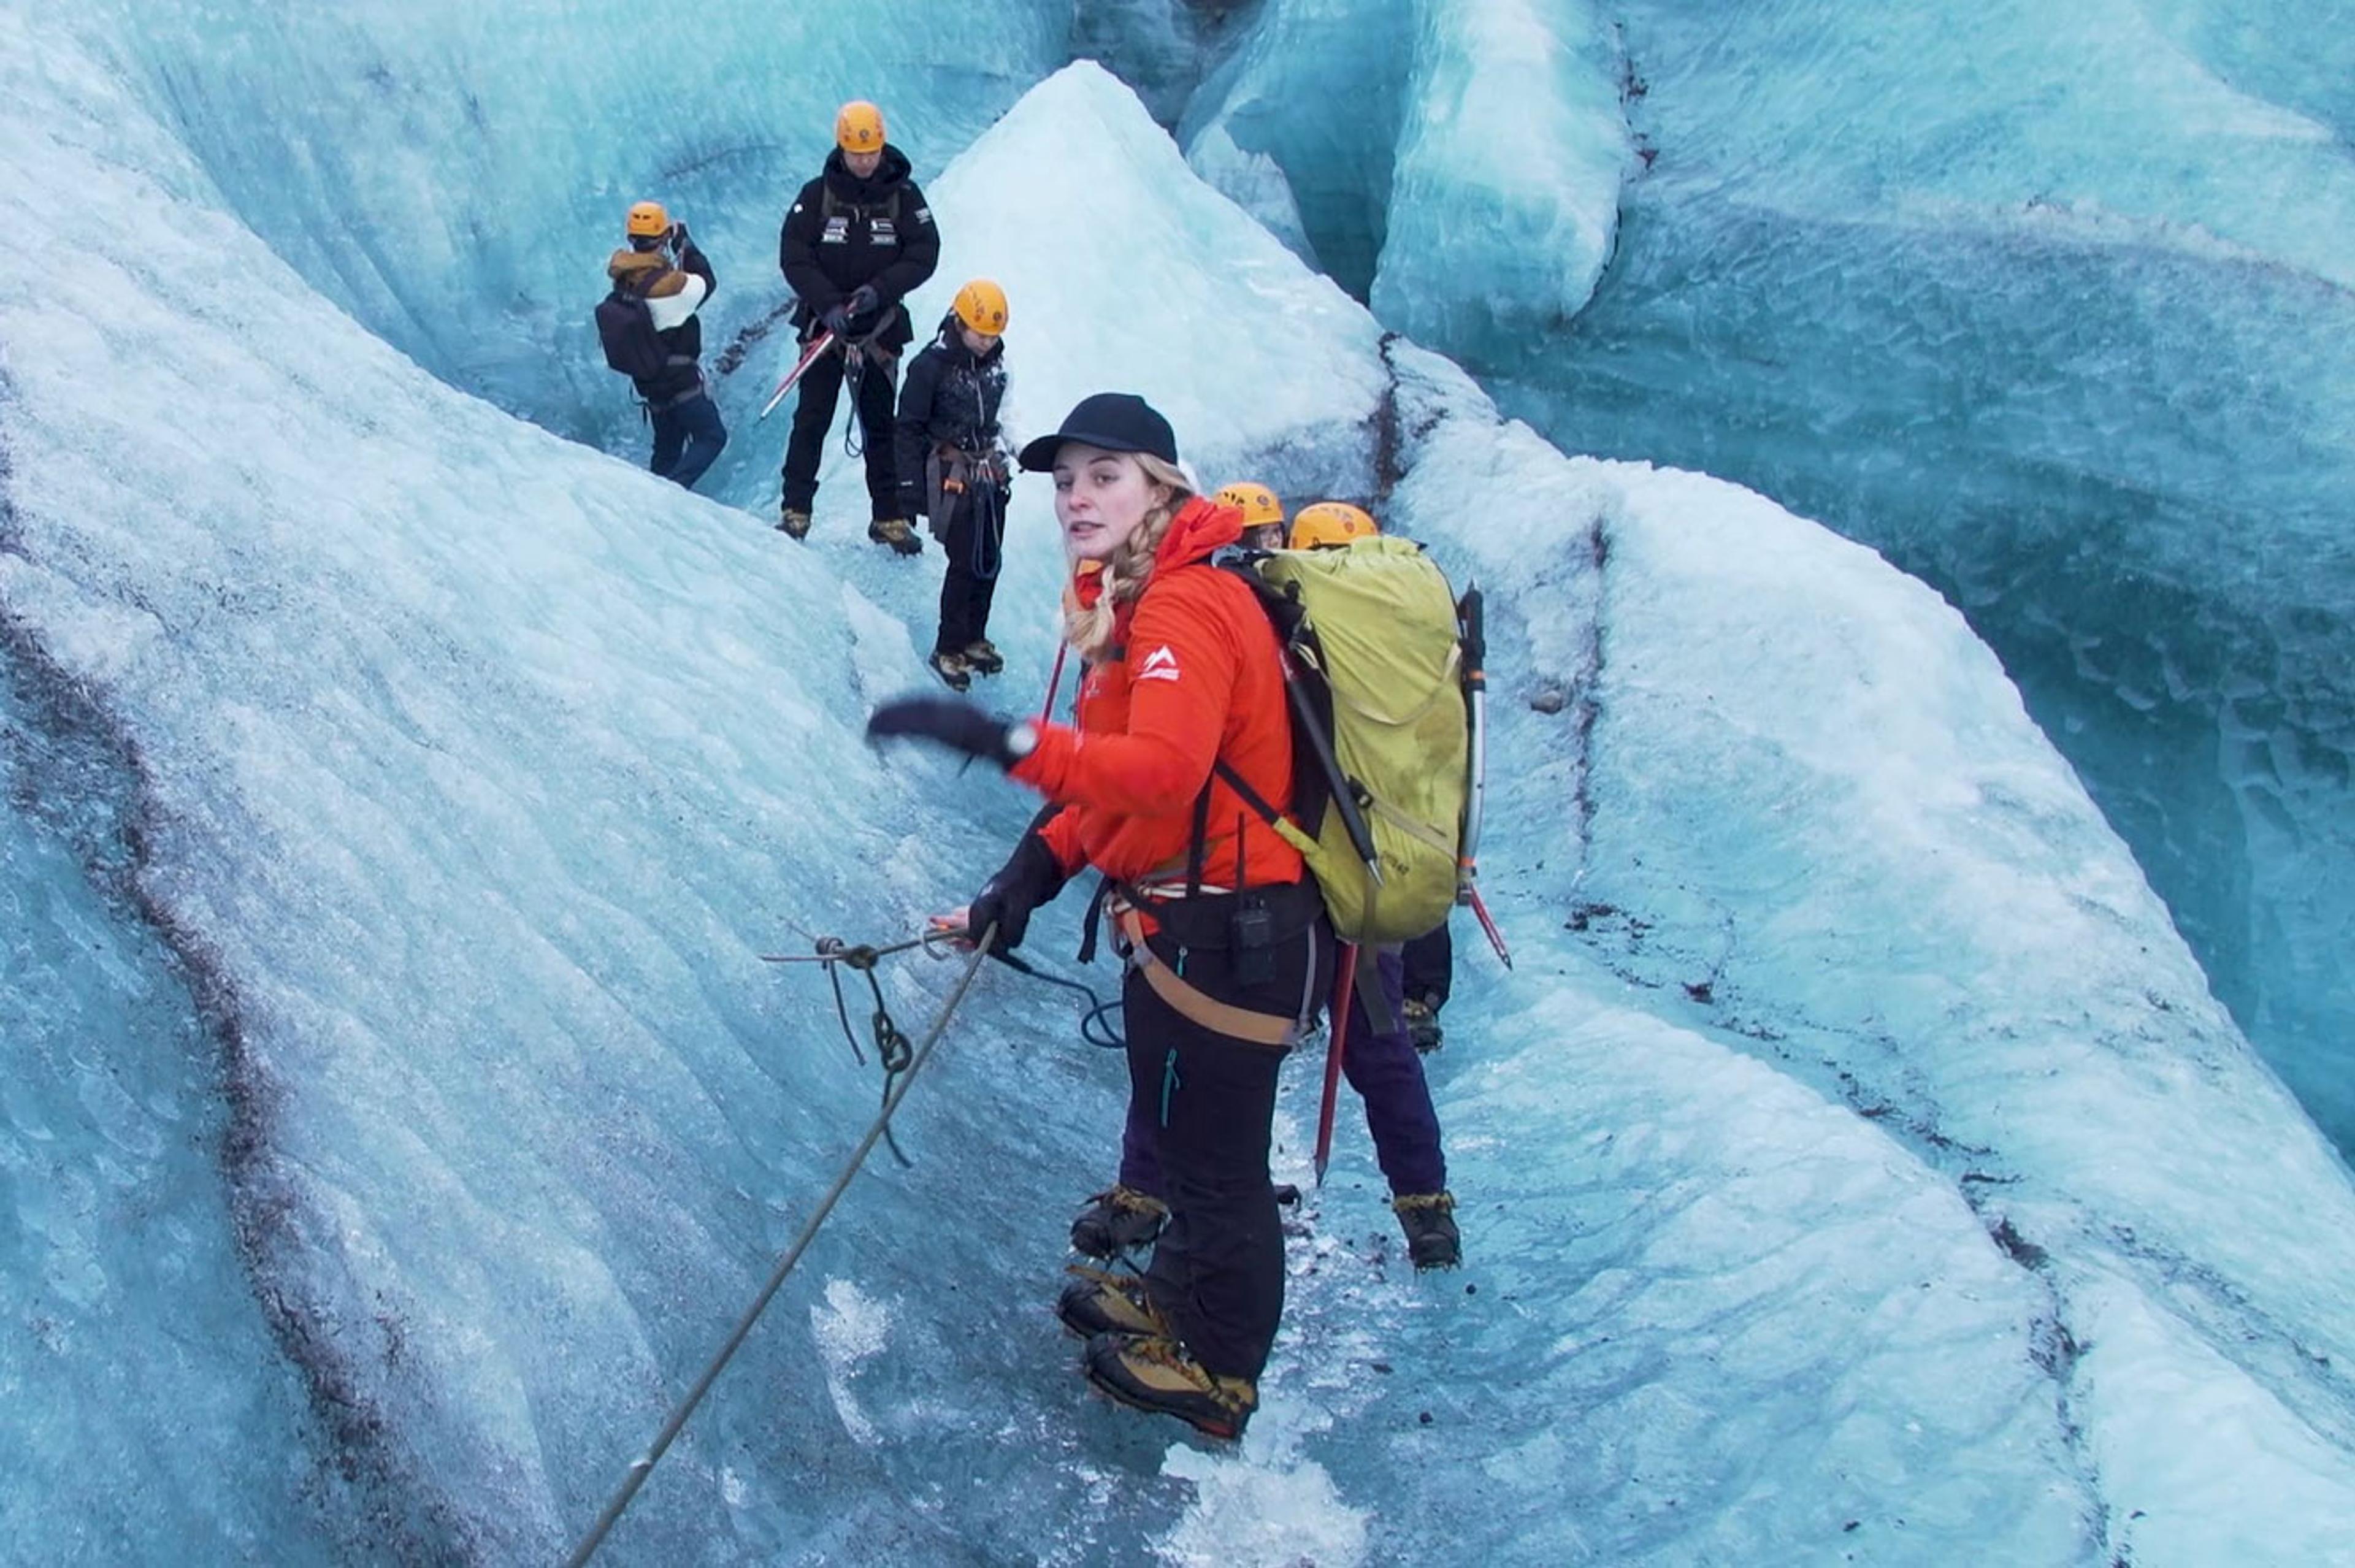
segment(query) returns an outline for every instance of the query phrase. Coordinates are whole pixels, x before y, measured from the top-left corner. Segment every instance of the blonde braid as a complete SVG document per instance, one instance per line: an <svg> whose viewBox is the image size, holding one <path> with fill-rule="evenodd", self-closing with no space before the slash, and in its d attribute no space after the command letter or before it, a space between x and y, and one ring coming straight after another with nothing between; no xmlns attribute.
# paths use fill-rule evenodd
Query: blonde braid
<svg viewBox="0 0 2355 1568"><path fill-rule="evenodd" d="M1153 570L1155 559L1177 511L1194 495L1191 483L1181 470L1150 453L1129 453L1151 480L1167 489L1166 498L1147 512L1139 528L1104 560L1101 575L1101 591L1093 606L1082 606L1074 598L1066 603L1065 635L1071 646L1087 659L1096 658L1110 643L1118 604L1133 600L1141 592Z"/></svg>

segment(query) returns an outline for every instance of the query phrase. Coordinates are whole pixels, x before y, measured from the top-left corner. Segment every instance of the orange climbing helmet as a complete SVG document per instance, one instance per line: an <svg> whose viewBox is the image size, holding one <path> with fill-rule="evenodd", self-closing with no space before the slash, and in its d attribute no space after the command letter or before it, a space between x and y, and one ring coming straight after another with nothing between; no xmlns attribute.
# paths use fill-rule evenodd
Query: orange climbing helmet
<svg viewBox="0 0 2355 1568"><path fill-rule="evenodd" d="M846 153L861 154L880 152L886 144L886 131L882 113L878 106L867 101L853 101L844 104L838 112L836 125L836 135L838 147Z"/></svg>
<svg viewBox="0 0 2355 1568"><path fill-rule="evenodd" d="M1285 520L1282 507L1274 493L1266 485L1254 482L1237 482L1219 490L1214 498L1218 504L1236 508L1241 513L1243 525L1247 528L1272 525L1280 527Z"/></svg>
<svg viewBox="0 0 2355 1568"><path fill-rule="evenodd" d="M992 280L978 278L966 282L954 296L954 310L956 316L965 326L977 333L991 336L1002 336L1009 318L1007 300L1003 289Z"/></svg>
<svg viewBox="0 0 2355 1568"><path fill-rule="evenodd" d="M1303 507L1294 518L1286 547L1295 550L1344 545L1379 534L1380 530L1372 517L1363 509L1347 503L1326 501Z"/></svg>

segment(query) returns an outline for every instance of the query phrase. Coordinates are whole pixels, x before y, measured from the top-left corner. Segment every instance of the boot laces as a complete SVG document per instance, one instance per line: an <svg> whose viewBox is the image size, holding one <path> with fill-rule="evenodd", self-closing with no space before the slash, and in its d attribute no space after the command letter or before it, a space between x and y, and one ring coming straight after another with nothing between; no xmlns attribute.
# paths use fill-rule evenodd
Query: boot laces
<svg viewBox="0 0 2355 1568"><path fill-rule="evenodd" d="M1090 1203L1107 1206L1119 1211L1151 1214L1164 1211L1167 1205L1146 1194L1116 1183L1109 1189L1091 1195Z"/></svg>
<svg viewBox="0 0 2355 1568"><path fill-rule="evenodd" d="M1135 1301L1142 1297L1142 1277L1133 1275L1121 1275L1088 1264L1074 1263L1066 1265L1066 1272L1106 1290L1116 1292Z"/></svg>
<svg viewBox="0 0 2355 1568"><path fill-rule="evenodd" d="M1177 1339L1162 1336L1134 1338L1124 1353L1177 1372L1189 1383L1223 1408L1239 1413L1249 1409L1253 1402L1244 1392L1248 1387L1248 1380L1230 1380L1209 1373Z"/></svg>

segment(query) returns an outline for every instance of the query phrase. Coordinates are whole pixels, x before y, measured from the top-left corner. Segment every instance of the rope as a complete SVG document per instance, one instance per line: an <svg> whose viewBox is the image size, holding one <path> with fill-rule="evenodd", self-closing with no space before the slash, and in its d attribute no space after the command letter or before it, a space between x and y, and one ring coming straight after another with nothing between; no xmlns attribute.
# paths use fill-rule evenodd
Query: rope
<svg viewBox="0 0 2355 1568"><path fill-rule="evenodd" d="M644 1456L632 1464L622 1484L567 1562L567 1568L578 1568L589 1562L798 1262L874 1147L888 1133L890 1121L934 1049L996 940L997 929L993 925L984 933L956 985L921 1045L916 1049L896 1090L887 1095L880 1112L841 1173L720 1349L687 1395L676 1406Z"/></svg>
<svg viewBox="0 0 2355 1568"><path fill-rule="evenodd" d="M974 475L967 497L973 512L968 571L976 581L996 581L1002 568L1002 548L1005 521L999 500L1000 492L987 467L976 463L969 470Z"/></svg>
<svg viewBox="0 0 2355 1568"><path fill-rule="evenodd" d="M847 352L844 385L850 395L850 415L844 432L843 452L847 458L862 459L864 454L864 433L859 406L864 372L862 357L855 346Z"/></svg>
<svg viewBox="0 0 2355 1568"><path fill-rule="evenodd" d="M1101 1049L1126 1051L1126 1041L1121 1030L1110 1022L1111 1015L1123 1011L1124 1002L1119 997L1107 1001L1084 984L1045 973L1004 951L994 955L1000 963L1034 980L1077 992L1092 1004L1082 1019L1080 1035L1085 1043Z"/></svg>

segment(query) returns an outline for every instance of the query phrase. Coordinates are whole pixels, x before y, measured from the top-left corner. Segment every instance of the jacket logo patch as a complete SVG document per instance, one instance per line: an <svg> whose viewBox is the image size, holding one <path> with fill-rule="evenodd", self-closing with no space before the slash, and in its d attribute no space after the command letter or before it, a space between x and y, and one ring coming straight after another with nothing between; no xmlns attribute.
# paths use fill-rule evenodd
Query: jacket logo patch
<svg viewBox="0 0 2355 1568"><path fill-rule="evenodd" d="M871 220L869 227L869 242L873 245L897 245L896 226L890 219L879 218Z"/></svg>
<svg viewBox="0 0 2355 1568"><path fill-rule="evenodd" d="M1136 681L1157 679L1175 682L1182 677L1177 657L1172 649L1167 645L1163 645L1147 655L1132 678Z"/></svg>
<svg viewBox="0 0 2355 1568"><path fill-rule="evenodd" d="M826 219L824 231L820 237L819 243L847 243L849 219L846 216L836 216Z"/></svg>

